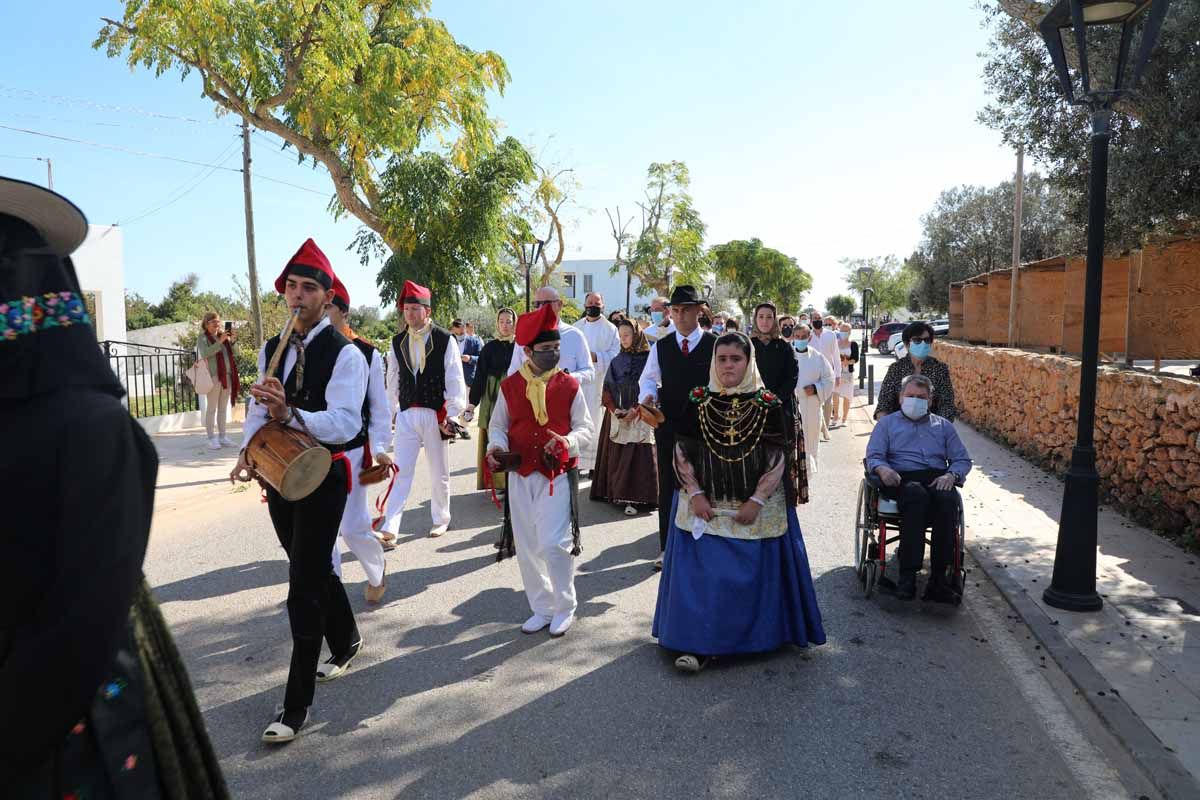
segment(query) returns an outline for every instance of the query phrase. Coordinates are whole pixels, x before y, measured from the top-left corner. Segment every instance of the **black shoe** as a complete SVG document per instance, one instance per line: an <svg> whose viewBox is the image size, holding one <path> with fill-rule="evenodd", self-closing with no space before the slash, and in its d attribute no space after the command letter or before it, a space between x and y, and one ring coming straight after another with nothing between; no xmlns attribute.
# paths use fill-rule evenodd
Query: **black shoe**
<svg viewBox="0 0 1200 800"><path fill-rule="evenodd" d="M929 602L956 605L961 602L961 597L958 592L943 580L937 580L931 577L922 596L922 602Z"/></svg>
<svg viewBox="0 0 1200 800"><path fill-rule="evenodd" d="M916 571L902 571L896 584L895 595L898 599L908 601L914 600L916 596Z"/></svg>

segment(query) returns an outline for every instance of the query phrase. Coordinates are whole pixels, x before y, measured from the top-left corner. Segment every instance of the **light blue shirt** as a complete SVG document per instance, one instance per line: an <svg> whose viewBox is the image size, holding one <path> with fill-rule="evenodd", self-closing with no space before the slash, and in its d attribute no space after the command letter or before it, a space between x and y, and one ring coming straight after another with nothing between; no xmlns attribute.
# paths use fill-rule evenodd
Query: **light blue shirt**
<svg viewBox="0 0 1200 800"><path fill-rule="evenodd" d="M931 413L919 421L910 420L900 410L882 417L877 423L868 442L866 464L868 471L873 473L878 466L885 465L898 472L925 470L948 470L956 475L960 484L972 468L972 462L952 422Z"/></svg>

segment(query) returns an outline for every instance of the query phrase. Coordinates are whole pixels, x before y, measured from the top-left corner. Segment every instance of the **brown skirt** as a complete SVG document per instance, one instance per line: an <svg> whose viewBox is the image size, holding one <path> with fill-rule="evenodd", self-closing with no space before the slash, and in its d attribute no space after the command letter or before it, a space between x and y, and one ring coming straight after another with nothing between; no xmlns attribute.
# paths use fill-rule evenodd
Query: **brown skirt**
<svg viewBox="0 0 1200 800"><path fill-rule="evenodd" d="M591 500L623 505L632 504L646 510L658 508L658 471L654 444L615 444L610 439L610 422L612 415L605 411L598 442L596 463L589 496Z"/></svg>

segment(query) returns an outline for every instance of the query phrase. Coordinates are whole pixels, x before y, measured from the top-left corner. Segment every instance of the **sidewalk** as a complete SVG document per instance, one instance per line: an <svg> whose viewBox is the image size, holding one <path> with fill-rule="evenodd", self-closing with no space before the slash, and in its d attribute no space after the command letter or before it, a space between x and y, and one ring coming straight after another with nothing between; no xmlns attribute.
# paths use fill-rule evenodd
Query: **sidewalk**
<svg viewBox="0 0 1200 800"><path fill-rule="evenodd" d="M226 434L236 445L211 451L204 428L198 428L155 434L150 436L159 456L159 468L156 491L155 508L156 513L172 510L213 493L222 494L248 491L248 485L232 486L228 477L236 462L242 436L241 423L231 423Z"/></svg>
<svg viewBox="0 0 1200 800"><path fill-rule="evenodd" d="M1098 517L1098 589L1105 602L1101 612L1072 614L1050 607L1041 598L1052 574L1063 488L1061 479L1035 466L959 421L957 427L975 465L963 491L967 549L1046 649L1164 797L1200 798L1200 569L1198 559L1104 506ZM869 427L872 409L859 397L854 410L863 416L859 423Z"/></svg>

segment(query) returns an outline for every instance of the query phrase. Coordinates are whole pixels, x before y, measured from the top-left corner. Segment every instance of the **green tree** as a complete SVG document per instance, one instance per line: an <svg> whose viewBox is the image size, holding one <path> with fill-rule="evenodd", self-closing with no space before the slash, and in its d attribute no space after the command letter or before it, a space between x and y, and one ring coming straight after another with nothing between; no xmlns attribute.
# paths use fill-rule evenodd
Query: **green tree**
<svg viewBox="0 0 1200 800"><path fill-rule="evenodd" d="M847 319L854 311L857 307L857 303L852 297L845 294L836 294L826 298L825 309L827 313L843 320Z"/></svg>
<svg viewBox="0 0 1200 800"><path fill-rule="evenodd" d="M552 286L555 271L561 266L566 250L567 211L576 204L580 184L575 170L550 163L543 149L539 155L531 158L533 178L519 190L517 199L512 205L507 224L508 230L506 248L509 255L516 262L519 275L524 277L526 252L529 244L537 239L543 242L539 257L541 263L540 278L531 278L533 286Z"/></svg>
<svg viewBox="0 0 1200 800"><path fill-rule="evenodd" d="M236 114L256 127L279 136L302 160L322 165L329 172L334 196L329 205L336 217L349 213L364 223L358 244L372 236L392 254L379 276L380 285L394 295L400 271L423 263L430 254L439 256L428 269L442 292L472 294L479 286L474 276L481 263L469 256L490 254L495 240L503 221L490 191L473 191L465 182L507 184L467 175L479 163L511 162L511 151L494 155L496 124L487 112L487 93L504 89L510 77L504 61L494 51L477 52L457 42L442 22L428 15L430 0L191 0L187 2L125 0L122 20L105 19L94 46L158 75L178 69L184 78L195 71L201 79L201 92L223 112ZM454 188L435 193L426 182L422 198L410 199L405 176L429 180L436 176L455 182ZM470 239L456 258L444 257L458 242L429 243L428 235L468 234Z"/></svg>
<svg viewBox="0 0 1200 800"><path fill-rule="evenodd" d="M641 232L633 241L626 269L640 282L639 295L659 294L668 295L672 285L682 283L698 284L703 282L712 267L703 245L706 226L702 221L689 193L690 175L685 163L678 161L652 163L648 168L644 202L639 202L642 219ZM611 271L615 275L622 265L619 258Z"/></svg>
<svg viewBox="0 0 1200 800"><path fill-rule="evenodd" d="M894 254L882 257L862 258L844 258L839 261L843 268L845 282L852 293L861 297L865 288L871 293L868 299L868 309L873 319L876 314L888 314L908 304L910 290L915 279L911 271L906 270Z"/></svg>
<svg viewBox="0 0 1200 800"><path fill-rule="evenodd" d="M1200 0L1174 0L1136 95L1118 106L1110 149L1107 233L1106 244L1113 252L1138 245L1145 235L1194 229L1200 220L1200 93L1200 69L1196 32L1200 27ZM1014 147L1024 145L1028 155L1049 166L1049 180L1068 197L1067 215L1075 227L1082 229L1086 221L1089 148L1089 114L1085 108L1066 104L1036 24L1048 6L1026 0L988 0L981 5L992 35L984 68L984 82L992 101L979 113L980 121L1001 133L1004 141Z"/></svg>
<svg viewBox="0 0 1200 800"><path fill-rule="evenodd" d="M783 308L799 302L803 294L811 289L813 278L796 264L796 260L778 251L764 246L761 240L754 238L750 240L736 240L712 247L709 254L717 277L728 284L739 306L747 312L760 302L772 302Z"/></svg>
<svg viewBox="0 0 1200 800"><path fill-rule="evenodd" d="M139 294L126 290L125 295L126 329L131 330L137 330L152 327L162 323L154 314L153 306Z"/></svg>

